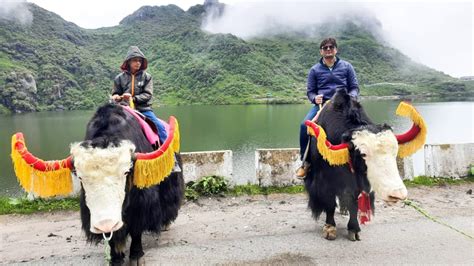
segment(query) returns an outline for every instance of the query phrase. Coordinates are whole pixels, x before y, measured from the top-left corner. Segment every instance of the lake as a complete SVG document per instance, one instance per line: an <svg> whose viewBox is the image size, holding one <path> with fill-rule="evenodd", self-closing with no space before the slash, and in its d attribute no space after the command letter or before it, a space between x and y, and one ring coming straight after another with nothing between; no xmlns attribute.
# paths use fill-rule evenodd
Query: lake
<svg viewBox="0 0 474 266"><path fill-rule="evenodd" d="M192 151L233 150L234 174L241 180L254 178L255 152L256 148L285 148L298 147L299 124L311 106L307 105L240 105L222 106L196 105L194 106L168 106L155 108L156 115L166 120L169 115L175 115L180 123L181 137L181 151L186 152ZM9 115L0 117L0 195L19 196L21 193L14 175L10 158L11 135L23 131L28 150L43 160L63 159L68 156L70 143L80 141L84 138L86 125L94 111L66 111L64 112L47 112ZM451 143L463 143L474 142L474 102L413 102L415 106L425 119L428 126L427 144ZM362 102L367 112L374 122L379 123L385 122L393 126L396 133L404 132L410 128L412 121L394 114L399 102L394 100L363 100ZM415 175L424 174L423 154L420 150L414 155Z"/></svg>

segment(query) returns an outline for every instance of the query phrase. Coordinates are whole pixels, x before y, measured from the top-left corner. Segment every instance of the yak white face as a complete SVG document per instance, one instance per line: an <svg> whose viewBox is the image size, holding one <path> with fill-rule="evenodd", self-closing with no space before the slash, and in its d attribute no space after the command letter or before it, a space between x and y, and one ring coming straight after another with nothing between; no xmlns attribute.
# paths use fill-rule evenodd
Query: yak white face
<svg viewBox="0 0 474 266"><path fill-rule="evenodd" d="M85 192L85 200L91 214L90 231L97 234L115 231L121 228L123 224L122 217L122 205L125 197L125 193L127 176L132 166L132 157L135 147L130 141L122 141L119 147L98 148L84 147L78 143L71 145L71 153L74 159L74 164L77 176L80 179Z"/></svg>
<svg viewBox="0 0 474 266"><path fill-rule="evenodd" d="M352 136L352 141L356 149L360 152L364 159L367 167L367 177L372 188L375 192L376 196L389 203L393 203L406 198L407 196L407 190L399 174L396 161L398 149L398 143L395 136L391 130L385 130L376 134L368 131L369 130L355 131Z"/></svg>

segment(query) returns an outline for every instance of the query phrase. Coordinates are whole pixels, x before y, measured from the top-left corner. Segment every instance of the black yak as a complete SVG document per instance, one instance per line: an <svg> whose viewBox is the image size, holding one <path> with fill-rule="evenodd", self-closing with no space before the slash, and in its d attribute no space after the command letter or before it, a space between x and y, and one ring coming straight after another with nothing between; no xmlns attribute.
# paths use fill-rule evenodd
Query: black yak
<svg viewBox="0 0 474 266"><path fill-rule="evenodd" d="M424 144L426 133L423 119L415 112L413 107L404 103L399 106L399 115L410 116L415 123L410 131L402 135L394 135L391 128L387 125L375 125L366 114L360 103L353 99L343 89L338 91L322 109L317 118L316 123L305 121L312 139L307 159L311 166L304 180L306 190L309 195L309 206L312 211L313 217L318 218L322 212L326 212L326 224L323 229L323 236L327 239L332 240L336 238L336 225L334 217L336 206L336 198L338 198L340 207L349 211L350 218L347 226L350 240L360 240L358 215L366 219L373 207L374 195L389 203L393 203L407 198L407 190L398 172L396 161L397 152L401 157L411 154ZM360 208L369 213L360 213Z"/></svg>
<svg viewBox="0 0 474 266"><path fill-rule="evenodd" d="M71 170L81 182L80 207L82 226L88 241L97 243L106 236L111 238L109 243L112 264L121 264L124 260L127 235L132 236L129 257L131 263L143 263L142 233L146 231L160 233L161 229L176 219L184 194L184 180L181 172L171 172L176 160L181 164L180 157L177 153L179 149L179 132L176 120L172 117L170 121L168 138L158 150L154 151L136 119L121 106L113 104L106 104L98 109L87 125L85 141L71 145L71 156L65 160L43 162L27 152L22 136L18 134L12 153L16 172L23 187L27 190L44 197L67 193L71 191ZM36 183L38 179L44 180L44 183ZM21 171L28 173L22 176ZM34 187L28 186L33 182Z"/></svg>

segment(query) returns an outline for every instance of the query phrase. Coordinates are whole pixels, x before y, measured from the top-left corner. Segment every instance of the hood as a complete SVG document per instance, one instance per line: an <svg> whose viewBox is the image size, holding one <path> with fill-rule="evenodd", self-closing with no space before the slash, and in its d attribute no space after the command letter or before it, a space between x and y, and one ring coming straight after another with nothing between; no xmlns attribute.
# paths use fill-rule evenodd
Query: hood
<svg viewBox="0 0 474 266"><path fill-rule="evenodd" d="M144 55L137 46L130 46L125 59L120 68L124 71L128 71L128 60L135 57L139 57L143 59L143 62L141 66L140 70L146 70L147 68L148 63L147 60Z"/></svg>

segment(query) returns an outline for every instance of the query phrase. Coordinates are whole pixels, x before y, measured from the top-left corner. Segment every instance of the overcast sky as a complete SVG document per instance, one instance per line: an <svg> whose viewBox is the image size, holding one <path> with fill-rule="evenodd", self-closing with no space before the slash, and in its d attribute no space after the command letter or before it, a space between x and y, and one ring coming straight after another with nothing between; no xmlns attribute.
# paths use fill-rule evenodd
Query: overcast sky
<svg viewBox="0 0 474 266"><path fill-rule="evenodd" d="M220 0L220 2L234 6L215 32L228 32L238 35L242 35L242 25L250 28L252 24L261 21L262 17L275 16L280 20L290 23L303 21L312 15L310 10L314 9L314 17L331 15L338 16L341 4L348 3L346 9L360 10L360 8L366 8L372 11L381 22L385 36L390 43L414 60L455 77L474 75L473 64L474 59L473 50L474 43L473 28L473 23L474 6L472 1L456 1L418 0L410 1L400 0L374 1L370 0L360 1L338 1L336 6L334 2L307 0ZM202 4L205 0L112 0L108 1L92 0L65 1L59 0L27 0L56 13L65 19L85 28L95 28L118 25L119 21L139 8L144 5L160 5L175 4L185 10L196 4ZM2 15L2 6L9 6L4 3L20 0L0 0L0 15ZM278 9L276 3L285 3L286 8ZM246 13L241 10L250 7L251 11Z"/></svg>

